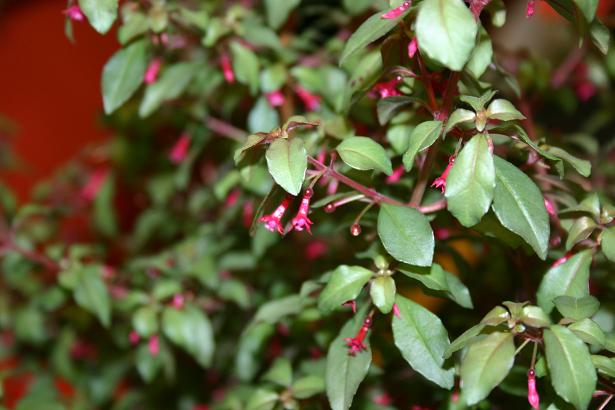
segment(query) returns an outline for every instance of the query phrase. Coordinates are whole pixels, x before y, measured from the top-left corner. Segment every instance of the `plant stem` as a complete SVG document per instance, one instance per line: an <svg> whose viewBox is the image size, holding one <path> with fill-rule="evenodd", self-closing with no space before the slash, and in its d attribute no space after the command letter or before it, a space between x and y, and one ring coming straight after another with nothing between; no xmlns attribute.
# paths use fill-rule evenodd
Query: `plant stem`
<svg viewBox="0 0 615 410"><path fill-rule="evenodd" d="M608 396L607 396L605 400L602 403L598 409L598 410L602 410L606 408L606 407L613 397L613 394L612 394Z"/></svg>

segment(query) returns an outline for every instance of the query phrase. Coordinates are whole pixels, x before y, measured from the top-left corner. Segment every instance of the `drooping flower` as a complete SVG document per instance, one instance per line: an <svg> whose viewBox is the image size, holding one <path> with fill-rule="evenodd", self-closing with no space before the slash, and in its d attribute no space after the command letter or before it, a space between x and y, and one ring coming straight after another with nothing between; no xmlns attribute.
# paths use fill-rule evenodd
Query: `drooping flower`
<svg viewBox="0 0 615 410"><path fill-rule="evenodd" d="M267 100L271 107L276 107L280 106L284 104L285 100L284 94L279 90L277 90L265 94Z"/></svg>
<svg viewBox="0 0 615 410"><path fill-rule="evenodd" d="M402 81L402 77L398 76L391 80L383 82L378 83L373 86L370 94L372 97L379 96L381 99L396 96L402 95L397 89L398 84Z"/></svg>
<svg viewBox="0 0 615 410"><path fill-rule="evenodd" d="M311 227L310 227L313 223L308 217L307 215L309 211L310 200L313 194L313 189L309 188L305 190L297 215L292 219L292 225L294 230L299 231L303 231L305 228L311 234Z"/></svg>
<svg viewBox="0 0 615 410"><path fill-rule="evenodd" d="M148 347L149 351L152 356L157 356L159 352L160 348L159 343L159 339L158 335L155 335L151 336L148 342Z"/></svg>
<svg viewBox="0 0 615 410"><path fill-rule="evenodd" d="M83 21L85 17L82 11L78 5L73 4L64 10L63 11L62 13L67 16L70 20L75 21Z"/></svg>
<svg viewBox="0 0 615 410"><path fill-rule="evenodd" d="M188 151L190 144L190 136L184 132L178 139L172 148L169 155L169 159L175 164L179 164L184 161L187 156Z"/></svg>
<svg viewBox="0 0 615 410"><path fill-rule="evenodd" d="M138 333L134 330L132 330L129 334L129 340L131 344L131 345L135 345L139 343L140 339L140 337Z"/></svg>
<svg viewBox="0 0 615 410"><path fill-rule="evenodd" d="M446 180L449 172L453 165L455 160L455 156L451 156L449 159L449 162L446 168L440 177L436 178L431 185L432 187L439 188L441 189L442 193L444 193L446 188Z"/></svg>
<svg viewBox="0 0 615 410"><path fill-rule="evenodd" d="M235 75L232 66L230 58L227 53L223 53L220 57L220 63L223 73L226 82L230 84L235 82Z"/></svg>
<svg viewBox="0 0 615 410"><path fill-rule="evenodd" d="M394 19L400 16L407 10L411 7L412 3L412 1L404 1L400 6L385 13L380 17L383 19Z"/></svg>
<svg viewBox="0 0 615 410"><path fill-rule="evenodd" d="M96 197L107 177L110 171L106 168L98 168L90 174L88 179L81 191L81 195L85 200L89 202L93 201Z"/></svg>
<svg viewBox="0 0 615 410"><path fill-rule="evenodd" d="M308 111L316 111L320 108L321 98L320 96L311 93L303 87L299 86L295 86L295 91L299 97L302 101Z"/></svg>
<svg viewBox="0 0 615 410"><path fill-rule="evenodd" d="M471 0L470 3L470 10L477 21L482 11L491 1L492 0Z"/></svg>
<svg viewBox="0 0 615 410"><path fill-rule="evenodd" d="M349 355L354 356L358 353L366 350L367 348L363 343L371 325L372 324L372 320L370 316L367 316L364 320L363 324L357 333L353 338L345 338L344 340L349 349Z"/></svg>
<svg viewBox="0 0 615 410"><path fill-rule="evenodd" d="M386 183L388 184L392 184L398 182L401 177L403 176L405 169L403 165L401 165L395 169L391 175L386 178Z"/></svg>
<svg viewBox="0 0 615 410"><path fill-rule="evenodd" d="M526 18L530 18L534 15L535 11L535 0L528 0L526 10Z"/></svg>
<svg viewBox="0 0 615 410"><path fill-rule="evenodd" d="M259 220L259 222L263 222L266 229L272 232L278 231L282 235L284 234L284 230L281 224L281 219L286 211L290 203L290 197L288 196L283 199L283 200L278 206L272 214L263 216Z"/></svg>
<svg viewBox="0 0 615 410"><path fill-rule="evenodd" d="M414 38L408 43L407 52L410 59L412 59L415 55L418 49L418 41L416 37L412 37Z"/></svg>
<svg viewBox="0 0 615 410"><path fill-rule="evenodd" d="M159 58L154 58L150 63L148 66L144 75L144 81L146 84L150 84L154 83L157 79L159 71L162 65L162 60Z"/></svg>
<svg viewBox="0 0 615 410"><path fill-rule="evenodd" d="M532 407L537 410L539 409L539 395L537 391L536 384L536 380L535 373L534 369L530 368L528 372L528 393L527 395L528 401Z"/></svg>

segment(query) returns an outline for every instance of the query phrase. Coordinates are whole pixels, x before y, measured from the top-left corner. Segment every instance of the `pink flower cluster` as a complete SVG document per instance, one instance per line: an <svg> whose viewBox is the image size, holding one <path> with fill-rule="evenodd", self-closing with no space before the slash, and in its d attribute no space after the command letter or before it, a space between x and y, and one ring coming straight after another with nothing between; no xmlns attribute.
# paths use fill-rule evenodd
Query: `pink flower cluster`
<svg viewBox="0 0 615 410"><path fill-rule="evenodd" d="M309 219L308 215L311 197L313 196L313 190L309 188L305 190L305 191L300 204L298 212L295 217L291 220L292 228L297 231L307 230L311 234L311 225L314 223ZM285 231L282 225L281 220L289 206L291 200L291 196L286 196L274 211L272 214L266 215L260 218L259 221L264 223L265 228L272 232L276 231L283 235Z"/></svg>

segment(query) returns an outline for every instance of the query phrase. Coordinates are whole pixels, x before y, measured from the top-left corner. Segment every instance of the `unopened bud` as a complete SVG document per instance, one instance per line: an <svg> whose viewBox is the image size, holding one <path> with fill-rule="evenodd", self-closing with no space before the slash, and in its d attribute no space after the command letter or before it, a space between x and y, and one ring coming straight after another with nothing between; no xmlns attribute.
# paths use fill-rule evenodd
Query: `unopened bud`
<svg viewBox="0 0 615 410"><path fill-rule="evenodd" d="M334 203L329 203L324 207L324 211L327 213L331 213L335 211L336 207Z"/></svg>
<svg viewBox="0 0 615 410"><path fill-rule="evenodd" d="M355 236L355 237L360 235L361 233L361 228L359 224L357 223L353 223L355 224L351 225L350 230L351 235Z"/></svg>

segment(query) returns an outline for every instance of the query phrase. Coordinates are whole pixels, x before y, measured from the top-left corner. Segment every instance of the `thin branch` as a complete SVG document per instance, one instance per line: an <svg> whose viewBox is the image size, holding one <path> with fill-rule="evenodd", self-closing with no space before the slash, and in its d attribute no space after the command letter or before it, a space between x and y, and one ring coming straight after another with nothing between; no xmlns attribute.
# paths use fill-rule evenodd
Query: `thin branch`
<svg viewBox="0 0 615 410"><path fill-rule="evenodd" d="M220 135L236 141L241 141L247 136L246 132L222 120L210 116L205 118L204 122L207 127L211 130Z"/></svg>

